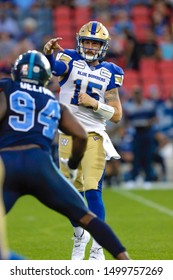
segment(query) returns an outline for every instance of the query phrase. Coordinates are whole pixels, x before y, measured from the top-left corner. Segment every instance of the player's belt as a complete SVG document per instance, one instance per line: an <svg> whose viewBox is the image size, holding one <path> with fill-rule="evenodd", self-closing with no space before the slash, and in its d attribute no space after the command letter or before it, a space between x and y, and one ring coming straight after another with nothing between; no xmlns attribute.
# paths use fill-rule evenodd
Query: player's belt
<svg viewBox="0 0 173 280"><path fill-rule="evenodd" d="M41 148L39 145L35 144L30 144L26 145L16 146L11 147L7 147L0 149L0 153L2 151L11 151L20 150L24 150L36 148Z"/></svg>

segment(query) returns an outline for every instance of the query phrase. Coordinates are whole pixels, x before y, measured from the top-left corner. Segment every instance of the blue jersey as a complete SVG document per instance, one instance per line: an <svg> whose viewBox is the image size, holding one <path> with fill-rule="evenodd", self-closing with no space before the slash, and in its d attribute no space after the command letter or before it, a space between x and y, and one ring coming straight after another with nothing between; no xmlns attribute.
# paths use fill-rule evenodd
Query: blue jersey
<svg viewBox="0 0 173 280"><path fill-rule="evenodd" d="M20 82L15 82L8 78L0 80L0 91L3 91L5 94L7 102L7 111L4 118L1 122L0 129L0 148L30 144L35 144L39 145L42 149L50 151L50 147L59 123L59 120L61 116L61 111L60 106L58 102L52 92L45 88L40 86L33 85L28 83Z"/></svg>
<svg viewBox="0 0 173 280"><path fill-rule="evenodd" d="M2 79L0 82L0 94L5 93L7 104L7 110L3 118L0 123L0 155L3 161L5 168L5 178L3 188L3 198L6 213L11 209L18 198L24 195L29 194L34 196L44 204L50 208L65 215L70 218L80 220L82 216L86 214L88 210L82 198L74 187L63 176L53 161L51 154L51 148L52 140L57 129L62 115L60 104L49 90L43 87L21 82L15 82L10 79ZM24 146L24 149L20 149L20 146ZM16 147L12 150L9 148Z"/></svg>

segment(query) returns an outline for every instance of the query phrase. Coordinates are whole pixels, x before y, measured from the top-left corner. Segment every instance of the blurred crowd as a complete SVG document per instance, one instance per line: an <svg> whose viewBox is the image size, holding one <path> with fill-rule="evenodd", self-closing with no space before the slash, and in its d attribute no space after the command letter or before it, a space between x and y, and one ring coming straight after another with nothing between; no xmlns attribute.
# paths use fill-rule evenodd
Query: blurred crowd
<svg viewBox="0 0 173 280"><path fill-rule="evenodd" d="M143 173L149 177L145 182L156 181L173 181L172 173L173 163L173 83L172 75L173 71L173 0L92 0L52 1L54 0L27 0L23 1L17 0L0 0L0 77L9 77L11 67L15 59L19 54L32 49L42 50L45 43L51 38L57 35L56 30L55 11L61 7L67 6L73 13L79 7L85 8L89 13L90 19L101 21L109 30L111 39L110 46L106 59L115 63L122 67L125 73L124 85L120 90L120 95L124 110L124 117L120 125L115 128L108 122L108 131L114 144L117 148L122 157L120 161L110 161L107 166L106 181L109 185L113 179L118 183L125 181L130 182L136 180ZM139 159L140 149L134 149L136 137L136 133L138 129L138 125L141 127L149 127L151 132L152 140L152 146L148 159L145 158L146 151L143 155L140 162L136 163L136 155ZM134 116L130 111L136 103L136 107L141 107L142 116L143 124L136 124L132 121L133 117L139 119L139 112ZM59 88L57 81L52 80L49 86L54 93L58 95ZM126 82L132 73L138 77L142 77L138 82L131 80L130 86ZM74 38L79 26L74 25L75 19L72 17L71 31ZM151 123L148 117L148 107L152 105L154 121ZM144 90L142 79L147 80L150 87L147 87L148 93ZM146 67L143 76L138 76L142 71L142 65L145 60L148 67ZM147 170L152 162L154 167L152 174L148 175ZM167 73L164 88L162 82L162 78L167 68ZM159 66L164 60L166 63L160 74ZM141 100L139 104L136 100L136 92L141 95ZM151 104L146 108L142 106L147 100ZM136 164L140 165L140 169L134 171ZM149 143L150 137L147 137L146 148ZM155 75L157 71L157 78L158 82L155 83ZM75 41L71 48L75 48ZM155 64L155 69L151 66ZM170 69L165 65L170 65Z"/></svg>

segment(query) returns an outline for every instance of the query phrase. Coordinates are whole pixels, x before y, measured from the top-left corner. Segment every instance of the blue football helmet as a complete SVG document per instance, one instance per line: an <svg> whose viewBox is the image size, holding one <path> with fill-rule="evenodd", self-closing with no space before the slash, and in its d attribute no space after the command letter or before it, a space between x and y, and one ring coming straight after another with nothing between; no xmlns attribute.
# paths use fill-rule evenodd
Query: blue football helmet
<svg viewBox="0 0 173 280"><path fill-rule="evenodd" d="M101 60L105 57L107 49L108 49L110 40L109 33L105 26L101 23L97 21L91 21L84 25L83 25L79 31L76 36L77 44L77 51L87 62L91 62L97 60ZM83 46L83 40L91 40L101 42L101 47L98 53L92 56L86 55L85 50Z"/></svg>
<svg viewBox="0 0 173 280"><path fill-rule="evenodd" d="M46 86L50 79L52 75L51 73L51 69L49 61L47 59L42 53L35 50L31 50L33 51L27 51L27 52L20 55L19 56L16 60L13 67L12 68L11 75L13 80L16 81L20 81L27 82L33 84L42 86Z"/></svg>

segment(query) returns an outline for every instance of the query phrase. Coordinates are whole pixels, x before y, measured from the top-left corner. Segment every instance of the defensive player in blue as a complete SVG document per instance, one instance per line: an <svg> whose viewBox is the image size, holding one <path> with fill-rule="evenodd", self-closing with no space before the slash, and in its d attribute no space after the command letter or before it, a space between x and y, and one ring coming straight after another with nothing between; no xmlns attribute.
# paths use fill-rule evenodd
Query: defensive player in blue
<svg viewBox="0 0 173 280"><path fill-rule="evenodd" d="M51 77L51 71L49 62L44 55L36 51L29 51L20 55L16 61L12 70L12 79L8 78L0 80L0 155L3 161L5 168L5 177L3 187L3 194L5 209L7 213L21 196L28 194L32 195L45 205L73 220L79 225L86 229L95 239L117 259L129 259L128 255L125 248L109 226L98 218L87 207L82 197L73 185L61 173L55 164L51 155L51 146L52 140L58 127L66 134L71 135L73 139L71 153L66 165L72 181L76 178L76 170L85 152L87 141L87 133L81 124L65 105L59 103L56 99L52 92L45 87Z"/></svg>
<svg viewBox="0 0 173 280"><path fill-rule="evenodd" d="M20 260L25 259L24 257L17 254L9 250L8 245L7 235L6 230L6 223L4 215L4 205L2 197L2 187L4 180L5 174L5 170L3 162L1 158L0 159L0 260Z"/></svg>
<svg viewBox="0 0 173 280"><path fill-rule="evenodd" d="M85 196L90 210L94 212L100 219L105 220L105 209L102 197L102 184L106 160L108 160L112 157L119 159L120 157L114 148L106 131L106 121L110 120L115 123L119 122L122 117L122 109L118 91L118 88L122 85L124 74L123 70L118 66L109 62L103 61L109 46L110 37L107 28L101 23L96 21L92 21L82 26L77 36L77 50L63 49L59 44L60 38L52 39L46 43L43 50L50 62L53 75L58 76L60 88L59 100L69 106L75 116L81 121L88 133L88 142L85 154L78 169L78 175L74 184L81 194ZM72 259L83 259L85 255L85 249L90 237L81 227L77 227L73 221L74 231L74 245L72 253ZM59 146L59 158L69 157L71 146L71 138L67 135L60 133ZM104 253L100 245L93 239L89 260L97 260L104 259ZM68 174L63 163L60 162L60 168L64 175L68 178ZM53 53L54 49L58 51L56 60Z"/></svg>

